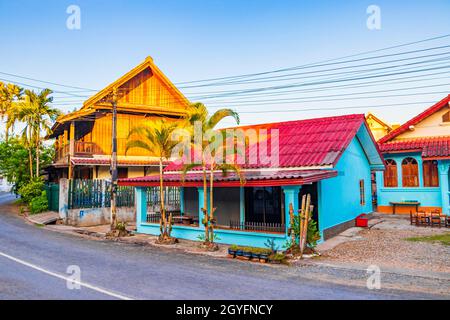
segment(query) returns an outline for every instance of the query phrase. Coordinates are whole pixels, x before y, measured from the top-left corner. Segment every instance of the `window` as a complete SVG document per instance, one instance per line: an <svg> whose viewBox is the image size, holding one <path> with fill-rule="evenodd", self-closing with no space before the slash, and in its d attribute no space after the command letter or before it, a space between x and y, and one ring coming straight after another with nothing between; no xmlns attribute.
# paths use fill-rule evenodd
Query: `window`
<svg viewBox="0 0 450 320"><path fill-rule="evenodd" d="M439 187L439 186L438 165L436 160L428 160L423 162L423 174L424 186L427 187Z"/></svg>
<svg viewBox="0 0 450 320"><path fill-rule="evenodd" d="M417 161L413 158L408 157L410 158L405 158L402 162L402 183L403 187L418 187L419 185L418 170L418 165Z"/></svg>
<svg viewBox="0 0 450 320"><path fill-rule="evenodd" d="M386 169L384 173L384 186L387 187L398 187L397 165L396 161L391 159L387 159L385 162L386 166Z"/></svg>
<svg viewBox="0 0 450 320"><path fill-rule="evenodd" d="M360 205L363 206L364 206L366 202L365 201L365 190L364 181L362 178L359 182L360 196Z"/></svg>
<svg viewBox="0 0 450 320"><path fill-rule="evenodd" d="M442 117L442 121L445 123L450 123L450 111L446 112Z"/></svg>
<svg viewBox="0 0 450 320"><path fill-rule="evenodd" d="M276 223L282 223L283 216L281 206L281 187L254 187L252 188L245 188L246 203L245 220L249 222Z"/></svg>
<svg viewBox="0 0 450 320"><path fill-rule="evenodd" d="M128 168L125 168L121 167L123 168L118 168L118 178L121 179L128 178Z"/></svg>

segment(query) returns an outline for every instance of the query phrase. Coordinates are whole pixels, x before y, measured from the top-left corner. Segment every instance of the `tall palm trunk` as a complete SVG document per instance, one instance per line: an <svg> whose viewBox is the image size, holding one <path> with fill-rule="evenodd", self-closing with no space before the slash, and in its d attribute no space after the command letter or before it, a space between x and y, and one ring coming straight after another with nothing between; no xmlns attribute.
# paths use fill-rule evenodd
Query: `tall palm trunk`
<svg viewBox="0 0 450 320"><path fill-rule="evenodd" d="M33 177L33 165L32 152L32 148L30 147L28 148L29 158L29 163L30 177L30 181Z"/></svg>
<svg viewBox="0 0 450 320"><path fill-rule="evenodd" d="M214 210L213 194L214 166L214 165L212 162L210 169L210 221L209 225L210 231L209 230L210 236L210 242L213 243L214 241L214 224L213 226L214 218L214 214L215 208Z"/></svg>
<svg viewBox="0 0 450 320"><path fill-rule="evenodd" d="M37 138L36 153L36 175L38 178L39 174L39 173L40 168L39 170L40 165L39 167L40 161L40 143L39 138Z"/></svg>
<svg viewBox="0 0 450 320"><path fill-rule="evenodd" d="M207 180L206 165L204 161L203 164L203 195L204 201L202 211L203 209L204 216L205 236L205 242L209 244L209 224L208 203L207 184Z"/></svg>
<svg viewBox="0 0 450 320"><path fill-rule="evenodd" d="M167 238L167 221L165 211L165 206L164 201L165 197L164 195L163 174L163 162L161 157L159 160L160 186L160 207L161 219L160 223L161 229L160 227L161 234L163 239Z"/></svg>

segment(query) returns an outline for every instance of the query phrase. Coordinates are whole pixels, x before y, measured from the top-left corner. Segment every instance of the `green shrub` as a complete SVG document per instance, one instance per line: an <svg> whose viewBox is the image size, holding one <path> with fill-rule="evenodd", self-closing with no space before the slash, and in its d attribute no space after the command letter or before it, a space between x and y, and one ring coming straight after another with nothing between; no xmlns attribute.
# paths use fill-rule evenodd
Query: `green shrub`
<svg viewBox="0 0 450 320"><path fill-rule="evenodd" d="M36 214L47 210L48 208L48 203L47 196L45 191L42 191L40 195L32 199L29 205L30 209L30 211L32 214Z"/></svg>
<svg viewBox="0 0 450 320"><path fill-rule="evenodd" d="M29 205L30 205L33 199L41 196L43 191L44 191L44 183L43 181L39 179L35 179L22 186L18 191L18 193L21 197L23 202Z"/></svg>

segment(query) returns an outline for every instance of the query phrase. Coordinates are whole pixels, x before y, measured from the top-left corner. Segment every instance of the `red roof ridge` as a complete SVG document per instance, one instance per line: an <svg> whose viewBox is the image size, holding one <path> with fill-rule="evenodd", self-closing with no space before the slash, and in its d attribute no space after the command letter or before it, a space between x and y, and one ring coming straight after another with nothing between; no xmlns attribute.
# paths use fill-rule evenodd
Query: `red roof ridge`
<svg viewBox="0 0 450 320"><path fill-rule="evenodd" d="M450 135L441 135L439 136L432 136L416 137L404 138L400 138L397 140L391 140L384 143L401 143L411 141L424 141L450 139Z"/></svg>
<svg viewBox="0 0 450 320"><path fill-rule="evenodd" d="M347 114L349 115L331 116L317 118L313 118L293 120L273 122L263 123L258 124L248 125L229 127L221 129L221 130L241 128L250 128L265 127L278 125L289 124L305 123L312 122L320 122L334 120L343 120L364 118L365 120L365 115L363 114Z"/></svg>
<svg viewBox="0 0 450 320"><path fill-rule="evenodd" d="M380 144L386 143L387 141L391 140L402 133L409 129L410 125L414 125L436 112L447 105L450 101L450 94L444 98L422 112L418 115L409 120L399 127L395 129L385 136L381 138L378 142Z"/></svg>

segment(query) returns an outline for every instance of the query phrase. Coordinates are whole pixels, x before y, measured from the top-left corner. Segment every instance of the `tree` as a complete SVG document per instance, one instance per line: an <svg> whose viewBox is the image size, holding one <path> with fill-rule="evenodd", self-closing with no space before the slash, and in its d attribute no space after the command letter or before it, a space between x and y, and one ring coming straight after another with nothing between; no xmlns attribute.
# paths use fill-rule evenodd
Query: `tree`
<svg viewBox="0 0 450 320"><path fill-rule="evenodd" d="M17 108L14 109L14 118L26 124L22 134L22 138L25 144L29 147L30 158L32 153L30 149L34 148L36 156L36 172L35 177L39 176L40 168L40 154L42 143L42 138L41 133L49 134L51 131L51 125L61 113L58 109L52 107L51 104L54 98L50 96L53 92L49 89L43 89L41 92L37 93L31 90L25 90L25 99L17 104ZM33 172L32 165L30 162L30 173L33 178Z"/></svg>
<svg viewBox="0 0 450 320"><path fill-rule="evenodd" d="M23 93L23 89L16 85L11 83L5 84L0 81L0 116L3 121L6 116L5 140L8 141L9 135L10 130L14 129L15 120L11 115L14 111L13 109L14 103L21 99Z"/></svg>
<svg viewBox="0 0 450 320"><path fill-rule="evenodd" d="M153 155L159 158L159 167L160 183L159 187L160 193L160 211L161 215L160 222L160 229L161 233L159 237L159 242L164 243L173 243L174 239L170 236L171 230L171 217L167 218L165 204L164 181L164 175L163 168L164 162L170 158L172 151L177 144L177 142L172 140L172 133L178 128L178 124L159 120L152 123L151 126L142 126L133 128L129 134L129 139L134 136L136 138L128 141L126 147L126 151L132 148L140 148L148 151Z"/></svg>
<svg viewBox="0 0 450 320"><path fill-rule="evenodd" d="M220 121L227 117L232 117L239 125L239 115L233 110L224 108L216 111L214 114L210 115L205 105L201 103L195 103L190 105L185 119L188 128L190 128L192 140L191 145L194 151L194 157L196 153L201 153L201 159L198 163L195 158L193 163L184 165L182 172L184 178L188 171L195 167L201 166L203 175L203 206L202 210L204 214L203 224L205 225L204 245L210 248L215 248L214 241L214 229L215 221L214 213L216 209L214 206L213 188L214 184L214 171L221 170L223 175L226 175L228 171L235 171L243 184L243 180L238 166L234 163L227 163L223 161L216 162L216 154L222 154L223 147L222 138L217 141L212 141L213 133L215 128ZM196 142L195 135L195 130L201 129L202 137L208 137ZM209 193L210 203L208 211L208 176L207 172L209 168ZM211 151L211 155L206 155L207 151ZM223 132L217 134L224 136ZM215 146L211 148L213 142Z"/></svg>

